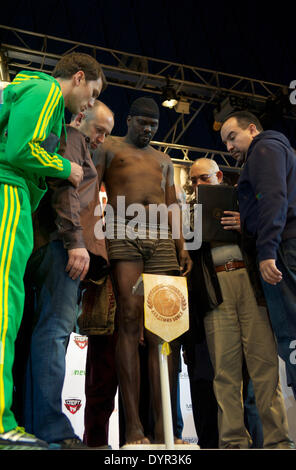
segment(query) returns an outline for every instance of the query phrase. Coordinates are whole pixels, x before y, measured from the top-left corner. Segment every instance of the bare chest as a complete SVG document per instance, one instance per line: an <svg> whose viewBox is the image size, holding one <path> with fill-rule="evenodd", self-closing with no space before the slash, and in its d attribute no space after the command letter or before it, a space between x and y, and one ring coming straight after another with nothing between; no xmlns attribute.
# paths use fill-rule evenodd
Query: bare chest
<svg viewBox="0 0 296 470"><path fill-rule="evenodd" d="M107 172L111 177L115 175L123 177L134 178L158 178L163 179L166 175L168 166L166 162L160 159L156 154L145 152L139 150L137 151L124 152L122 151L114 152L113 155L109 155L109 158Z"/></svg>

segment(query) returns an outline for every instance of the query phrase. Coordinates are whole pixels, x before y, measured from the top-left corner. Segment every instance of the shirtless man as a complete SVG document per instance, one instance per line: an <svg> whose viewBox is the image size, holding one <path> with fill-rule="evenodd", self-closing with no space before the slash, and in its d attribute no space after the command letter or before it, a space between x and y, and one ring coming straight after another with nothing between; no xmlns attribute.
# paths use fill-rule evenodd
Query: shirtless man
<svg viewBox="0 0 296 470"><path fill-rule="evenodd" d="M108 220L106 218L108 254L111 263L114 287L116 295L119 332L116 357L119 380L125 415L126 431L126 444L137 443L135 444L149 443L139 417L140 374L139 357L139 344L144 338L148 348L149 375L154 415L154 442L164 442L158 359L158 338L147 330L143 331L143 296L132 295L132 289L142 272L147 273L177 275L181 272L184 277L191 270L192 262L184 246L183 237L175 241L170 234L169 239L160 239L160 229L155 229L157 240L148 237L148 226L140 224L139 232L144 230L145 239L118 239L108 239ZM140 98L132 103L127 121L128 130L125 137L109 137L96 153L96 164L100 179L105 183L109 204L114 211L116 220L119 212L118 196L125 196L125 207L137 203L143 207L148 218L149 204L164 204L168 206L176 202L173 164L168 156L156 150L149 145L158 128L159 110L154 100L147 98ZM174 420L175 414L176 385L178 369L179 346L171 343L172 351L169 357L169 368ZM127 219L120 224L115 224L115 229L119 230L126 227Z"/></svg>

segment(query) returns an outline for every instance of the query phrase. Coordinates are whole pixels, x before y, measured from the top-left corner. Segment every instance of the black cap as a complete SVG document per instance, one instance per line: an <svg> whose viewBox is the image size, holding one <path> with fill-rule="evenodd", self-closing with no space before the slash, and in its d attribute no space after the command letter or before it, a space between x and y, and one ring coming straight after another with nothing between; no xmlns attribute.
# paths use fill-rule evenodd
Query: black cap
<svg viewBox="0 0 296 470"><path fill-rule="evenodd" d="M129 115L132 116L143 116L152 118L157 119L159 119L159 109L157 103L151 98L142 97L137 99L131 104Z"/></svg>

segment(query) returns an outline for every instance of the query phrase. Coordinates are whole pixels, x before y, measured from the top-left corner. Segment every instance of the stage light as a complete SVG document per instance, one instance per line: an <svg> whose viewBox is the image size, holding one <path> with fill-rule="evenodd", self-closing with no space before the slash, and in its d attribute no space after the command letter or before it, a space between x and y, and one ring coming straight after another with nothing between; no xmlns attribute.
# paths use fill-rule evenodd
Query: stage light
<svg viewBox="0 0 296 470"><path fill-rule="evenodd" d="M222 122L224 121L227 116L236 111L241 110L248 110L252 111L252 103L248 97L243 97L231 95L227 97L219 104L218 104L213 113L214 117L213 129L216 131L220 130L222 126Z"/></svg>
<svg viewBox="0 0 296 470"><path fill-rule="evenodd" d="M213 113L214 117L213 130L217 132L221 129L223 120L225 119L227 115L231 114L235 109L235 107L231 101L232 100L228 97L227 97L215 108Z"/></svg>
<svg viewBox="0 0 296 470"><path fill-rule="evenodd" d="M162 102L162 106L170 108L173 108L178 102L178 97L176 91L172 85L170 83L168 78L167 80L167 84L165 88L163 90L161 101Z"/></svg>

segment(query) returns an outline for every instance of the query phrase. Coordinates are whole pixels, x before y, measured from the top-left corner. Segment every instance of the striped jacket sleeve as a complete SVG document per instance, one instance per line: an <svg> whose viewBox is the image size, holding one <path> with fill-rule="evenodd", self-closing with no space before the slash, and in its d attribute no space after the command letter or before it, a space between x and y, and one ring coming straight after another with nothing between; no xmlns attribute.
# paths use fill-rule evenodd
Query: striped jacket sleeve
<svg viewBox="0 0 296 470"><path fill-rule="evenodd" d="M62 94L60 89L55 82L36 79L36 83L28 85L22 82L20 77L9 86L14 97L11 108L8 126L8 136L6 146L6 158L11 165L27 172L32 172L44 177L49 177L68 178L71 171L71 166L69 161L63 158L57 153L52 153L45 150L42 146L43 143L53 130L60 132L61 130L64 111L64 103Z"/></svg>

